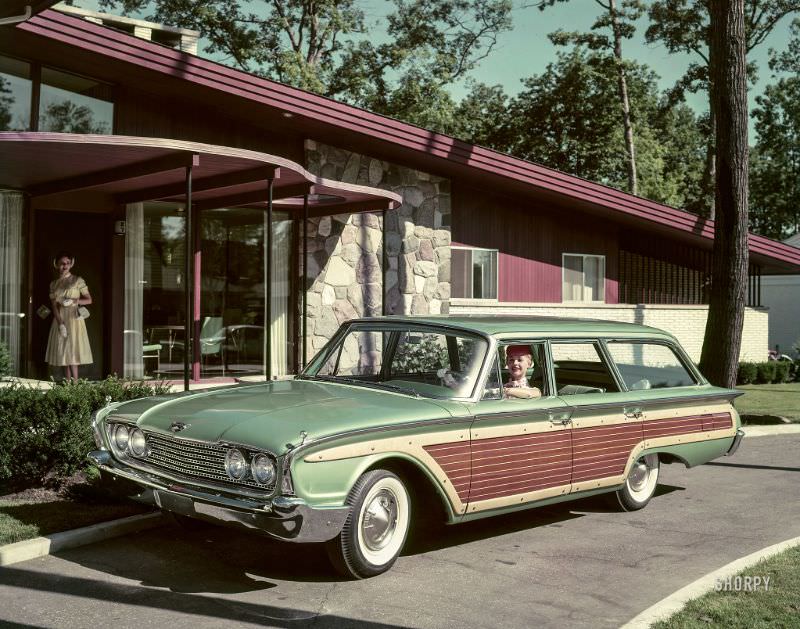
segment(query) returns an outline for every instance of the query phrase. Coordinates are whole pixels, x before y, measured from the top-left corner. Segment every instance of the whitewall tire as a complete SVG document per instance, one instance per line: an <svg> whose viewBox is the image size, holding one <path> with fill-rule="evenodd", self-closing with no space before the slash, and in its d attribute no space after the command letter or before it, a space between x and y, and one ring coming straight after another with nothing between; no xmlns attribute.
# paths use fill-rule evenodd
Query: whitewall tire
<svg viewBox="0 0 800 629"><path fill-rule="evenodd" d="M660 468L658 454L648 454L637 459L632 466L623 487L615 493L620 506L626 511L632 511L640 509L647 505L654 494L657 486Z"/></svg>
<svg viewBox="0 0 800 629"><path fill-rule="evenodd" d="M410 526L411 502L408 491L403 481L395 474L386 470L374 470L361 475L346 499L351 511L340 534L327 544L328 555L337 570L346 576L360 578L375 576L388 570L397 559L405 543Z"/></svg>

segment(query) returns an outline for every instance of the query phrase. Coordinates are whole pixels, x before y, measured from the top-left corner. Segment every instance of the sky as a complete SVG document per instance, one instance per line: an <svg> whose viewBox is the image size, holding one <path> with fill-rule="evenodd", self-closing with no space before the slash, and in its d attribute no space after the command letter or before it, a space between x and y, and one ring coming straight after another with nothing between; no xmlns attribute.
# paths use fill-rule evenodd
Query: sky
<svg viewBox="0 0 800 629"><path fill-rule="evenodd" d="M513 15L514 27L512 31L502 34L494 51L469 75L476 80L491 85L500 84L508 94L513 95L521 90L521 80L542 72L548 63L554 61L560 48L553 45L546 35L560 28L569 31L588 31L601 9L594 0L572 0L541 11L535 8L516 9ZM659 86L662 90L670 88L683 73L694 56L683 54L669 54L662 45L649 45L643 40L648 21L643 17L634 38L623 43L623 56L646 64L660 77ZM789 29L792 17L782 19L769 38L754 51L749 60L757 63L759 70L759 81L749 90L750 110L756 105L755 98L773 80L767 64L769 48L784 50L789 39ZM388 0L361 0L369 24L376 26L376 32L380 32L386 15L393 9L393 3ZM687 103L700 113L708 109L707 95L701 94L687 94ZM97 11L97 0L75 0L76 6ZM452 95L458 99L467 92L465 81L452 87ZM251 5L255 8L261 3L253 1ZM514 0L517 6L524 0Z"/></svg>

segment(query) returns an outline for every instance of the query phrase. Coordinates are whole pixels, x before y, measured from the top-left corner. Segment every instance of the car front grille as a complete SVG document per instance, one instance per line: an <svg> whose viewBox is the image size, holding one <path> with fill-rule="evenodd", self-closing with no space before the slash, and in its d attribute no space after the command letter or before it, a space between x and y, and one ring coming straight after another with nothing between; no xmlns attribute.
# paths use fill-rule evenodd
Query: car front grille
<svg viewBox="0 0 800 629"><path fill-rule="evenodd" d="M256 483L252 478L247 478L241 481L235 481L228 476L225 470L225 459L228 447L220 445L188 440L152 432L144 431L149 448L148 453L144 460L151 465L192 478L214 481L233 486L245 486L267 491L274 489L274 484L267 486ZM249 454L243 448L245 455Z"/></svg>

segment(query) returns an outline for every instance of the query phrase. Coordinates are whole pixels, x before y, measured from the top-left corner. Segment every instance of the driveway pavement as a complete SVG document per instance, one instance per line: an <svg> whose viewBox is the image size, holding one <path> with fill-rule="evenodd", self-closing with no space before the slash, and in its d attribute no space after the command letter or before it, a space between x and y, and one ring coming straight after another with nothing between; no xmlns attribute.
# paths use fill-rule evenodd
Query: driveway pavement
<svg viewBox="0 0 800 629"><path fill-rule="evenodd" d="M675 465L663 466L659 494L643 512L625 513L611 511L601 499L589 499L444 529L410 547L389 573L366 581L342 581L329 569L322 548L284 545L256 536L210 527L191 532L168 527L116 539L0 569L0 622L39 627L192 627L246 626L391 627L491 627L504 626L585 627L617 627L675 590L734 559L800 533L800 434L746 439L736 455L689 471Z"/></svg>

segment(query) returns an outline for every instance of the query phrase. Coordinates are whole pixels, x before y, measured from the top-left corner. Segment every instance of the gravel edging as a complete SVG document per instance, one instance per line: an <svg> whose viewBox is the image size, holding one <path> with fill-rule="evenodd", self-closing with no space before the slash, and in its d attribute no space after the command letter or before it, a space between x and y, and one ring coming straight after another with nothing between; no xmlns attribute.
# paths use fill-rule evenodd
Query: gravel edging
<svg viewBox="0 0 800 629"><path fill-rule="evenodd" d="M157 527L163 525L163 516L160 512L132 516L120 519L100 523L72 530L49 535L0 546L0 566L6 566L51 554L63 550L69 549L128 534Z"/></svg>
<svg viewBox="0 0 800 629"><path fill-rule="evenodd" d="M642 612L619 629L646 629L658 621L665 620L683 608L689 601L700 597L715 588L718 579L726 579L756 564L760 561L773 556L800 544L800 537L795 537L767 547L743 557L707 574L675 592Z"/></svg>

